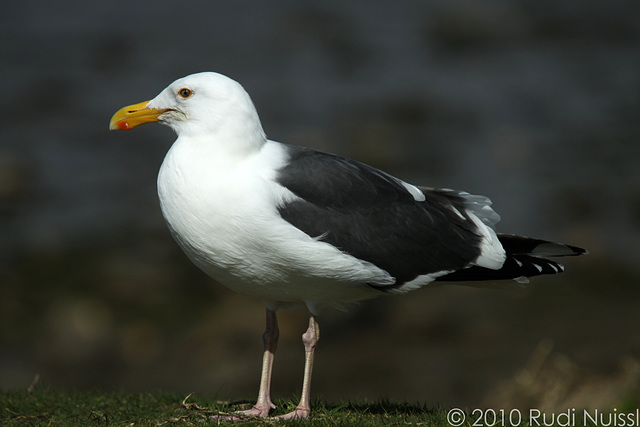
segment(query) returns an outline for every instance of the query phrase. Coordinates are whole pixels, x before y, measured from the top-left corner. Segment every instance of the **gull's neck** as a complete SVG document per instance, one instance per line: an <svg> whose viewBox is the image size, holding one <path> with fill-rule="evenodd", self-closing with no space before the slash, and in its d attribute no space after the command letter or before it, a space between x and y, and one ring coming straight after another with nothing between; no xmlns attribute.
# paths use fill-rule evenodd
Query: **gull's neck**
<svg viewBox="0 0 640 427"><path fill-rule="evenodd" d="M259 152L267 141L267 138L255 109L251 108L244 111L225 114L211 117L206 121L195 121L189 125L178 129L178 138L175 143L192 152L193 156L202 156L209 159L217 159L221 161L230 161L243 159Z"/></svg>

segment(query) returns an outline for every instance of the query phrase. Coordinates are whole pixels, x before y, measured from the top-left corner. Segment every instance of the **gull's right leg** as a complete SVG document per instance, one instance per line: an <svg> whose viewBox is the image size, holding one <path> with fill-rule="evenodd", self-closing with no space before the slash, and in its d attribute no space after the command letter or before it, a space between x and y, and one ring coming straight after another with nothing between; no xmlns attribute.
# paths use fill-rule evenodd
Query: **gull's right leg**
<svg viewBox="0 0 640 427"><path fill-rule="evenodd" d="M226 416L214 417L220 419L240 419L246 416L263 417L267 417L271 409L276 408L270 398L270 387L273 362L279 336L279 330L275 311L266 309L266 328L263 337L264 349L260 387L256 404L251 409L233 412L239 416Z"/></svg>

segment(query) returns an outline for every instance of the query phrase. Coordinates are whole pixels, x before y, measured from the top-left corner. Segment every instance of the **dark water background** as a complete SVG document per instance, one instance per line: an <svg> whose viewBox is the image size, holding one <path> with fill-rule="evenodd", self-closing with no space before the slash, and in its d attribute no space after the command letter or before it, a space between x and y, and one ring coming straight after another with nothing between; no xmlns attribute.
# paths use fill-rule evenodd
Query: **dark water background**
<svg viewBox="0 0 640 427"><path fill-rule="evenodd" d="M156 198L154 177L174 136L169 129L150 125L127 133L108 133L108 119L121 106L152 98L174 79L200 70L219 71L241 82L253 97L268 135L276 140L323 149L362 160L416 184L461 189L489 196L503 218L499 230L532 235L588 247L589 257L567 260L567 274L535 280L527 290L513 291L445 287L363 304L349 312L326 315L312 392L329 400L384 397L444 405L539 406L555 407L613 405L638 392L640 372L640 273L640 13L640 2L634 1L328 1L59 2L6 0L0 18L0 389L26 388L38 374L42 384L59 388L193 391L223 398L252 398L257 391L264 314L259 303L235 295L213 283L186 261L165 229ZM298 341L305 324L304 315L284 313L273 387L276 397L299 393L303 349Z"/></svg>

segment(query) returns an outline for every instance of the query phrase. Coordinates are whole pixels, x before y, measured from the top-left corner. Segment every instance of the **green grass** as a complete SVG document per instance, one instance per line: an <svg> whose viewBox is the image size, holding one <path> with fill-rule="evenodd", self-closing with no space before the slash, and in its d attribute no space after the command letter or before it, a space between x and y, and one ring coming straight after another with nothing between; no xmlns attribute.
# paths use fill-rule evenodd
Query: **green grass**
<svg viewBox="0 0 640 427"><path fill-rule="evenodd" d="M397 403L385 401L352 403L332 405L317 401L313 406L312 418L307 421L258 420L224 421L212 419L213 415L251 407L249 402L219 402L198 396L181 396L162 392L141 394L88 392L63 392L46 390L7 392L0 394L0 425L18 426L111 426L218 425L274 425L339 426L420 425L438 427L447 427L446 410L440 409L433 410L417 404ZM294 408L297 402L293 400L276 401L277 408L272 415L282 414Z"/></svg>
<svg viewBox="0 0 640 427"><path fill-rule="evenodd" d="M41 389L27 391L16 391L0 393L0 425L5 426L174 426L235 425L260 426L264 425L319 426L399 426L416 425L432 427L452 427L447 420L447 410L442 408L431 409L423 405L388 401L345 403L333 405L317 400L313 406L310 420L285 421L276 419L221 420L214 417L251 407L252 402L221 402L193 395L184 396L162 392L140 394L91 392L64 392ZM567 427L567 420L549 418L537 421L528 419L525 410L514 426L509 423L509 411L505 411L504 422L495 418L496 412L483 422L474 411L463 412L463 419L457 426L462 427L528 427L557 425ZM600 425L621 426L637 425L637 399L621 404L617 413L629 412L633 418L624 418L616 424L610 424L606 416ZM281 400L276 402L278 407L271 415L278 415L291 411L297 402L293 400ZM570 427L580 427L585 425L580 411L574 410L576 414L575 421L568 422ZM588 427L597 427L588 422Z"/></svg>

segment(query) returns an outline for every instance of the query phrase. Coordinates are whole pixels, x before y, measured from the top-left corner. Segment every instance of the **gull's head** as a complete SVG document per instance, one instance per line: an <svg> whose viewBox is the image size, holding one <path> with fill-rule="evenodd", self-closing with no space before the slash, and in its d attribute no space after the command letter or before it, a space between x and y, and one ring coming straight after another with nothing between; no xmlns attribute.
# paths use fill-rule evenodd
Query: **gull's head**
<svg viewBox="0 0 640 427"><path fill-rule="evenodd" d="M251 131L264 136L256 110L249 96L239 83L221 74L210 72L204 72L187 76L173 82L153 99L124 107L114 114L110 122L109 130L128 130L145 123L158 122L170 126L179 135L192 133L197 134L213 134L221 132L237 133Z"/></svg>

